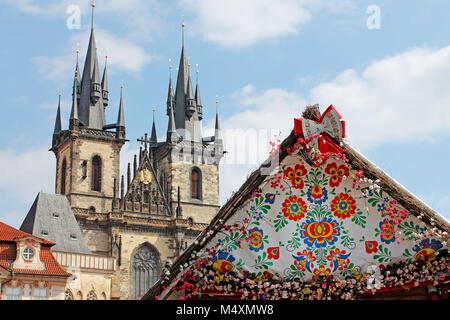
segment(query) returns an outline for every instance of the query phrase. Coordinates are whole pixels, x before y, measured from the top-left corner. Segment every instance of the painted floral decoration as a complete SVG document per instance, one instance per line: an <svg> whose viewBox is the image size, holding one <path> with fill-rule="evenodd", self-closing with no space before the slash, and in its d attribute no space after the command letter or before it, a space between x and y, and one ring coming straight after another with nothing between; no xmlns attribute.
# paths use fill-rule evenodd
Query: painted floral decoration
<svg viewBox="0 0 450 320"><path fill-rule="evenodd" d="M306 175L307 171L305 167L304 166L300 164L296 164L294 168L290 167L284 170L284 177L291 182L294 188L298 189L302 189L304 186L304 182L302 178L301 177L305 175Z"/></svg>
<svg viewBox="0 0 450 320"><path fill-rule="evenodd" d="M355 214L356 210L357 207L356 202L350 194L344 193L340 193L332 200L331 205L331 210L337 218L343 219L347 218Z"/></svg>
<svg viewBox="0 0 450 320"><path fill-rule="evenodd" d="M367 253L370 254L378 251L378 242L376 241L365 241L365 248Z"/></svg>
<svg viewBox="0 0 450 320"><path fill-rule="evenodd" d="M315 204L321 204L325 202L328 198L328 193L326 189L327 188L322 187L317 184L314 185L309 187L307 192L307 196L308 200L309 201Z"/></svg>
<svg viewBox="0 0 450 320"><path fill-rule="evenodd" d="M311 251L304 250L301 252L297 252L297 256L293 255L294 259L295 259L294 264L298 271L299 270L304 271L309 270L307 271L312 272L311 269L315 267L314 266L313 262L316 261L316 258Z"/></svg>
<svg viewBox="0 0 450 320"><path fill-rule="evenodd" d="M280 255L280 251L279 247L271 247L267 249L268 257L268 259L279 259Z"/></svg>
<svg viewBox="0 0 450 320"><path fill-rule="evenodd" d="M392 221L387 219L382 220L379 224L381 231L380 235L381 241L387 244L394 242L395 240L394 225Z"/></svg>
<svg viewBox="0 0 450 320"><path fill-rule="evenodd" d="M295 195L294 195L287 197L283 203L281 209L284 214L284 217L290 220L297 221L298 221L304 217L306 212L307 212L307 205L305 201L304 201L299 197Z"/></svg>
<svg viewBox="0 0 450 320"><path fill-rule="evenodd" d="M267 193L265 196L265 200L264 202L266 203L273 204L275 200L276 195L271 193Z"/></svg>
<svg viewBox="0 0 450 320"><path fill-rule="evenodd" d="M249 246L250 250L257 252L263 249L264 247L263 238L264 234L263 230L256 227L249 231Z"/></svg>
<svg viewBox="0 0 450 320"><path fill-rule="evenodd" d="M331 176L329 182L329 183L331 187L335 187L339 186L339 185L343 179L344 175L346 178L349 174L349 169L343 164L338 167L336 163L329 163L325 169L325 172Z"/></svg>
<svg viewBox="0 0 450 320"><path fill-rule="evenodd" d="M333 269L333 272L339 268L339 270L342 270L347 267L349 263L349 259L347 258L352 254L350 253L346 253L345 249L341 251L339 248L334 249L336 250L331 250L328 255L327 258L328 261L331 261Z"/></svg>
<svg viewBox="0 0 450 320"><path fill-rule="evenodd" d="M340 234L340 227L338 222L329 218L322 218L324 219L318 222L313 219L307 219L300 227L300 236L304 241L305 244L310 247L314 246L318 248L322 247L326 247L328 245L333 245L337 241Z"/></svg>
<svg viewBox="0 0 450 320"><path fill-rule="evenodd" d="M422 240L419 244L415 245L413 249L416 253L414 257L418 260L426 261L431 257L444 246L436 239L431 239L427 238L427 239Z"/></svg>
<svg viewBox="0 0 450 320"><path fill-rule="evenodd" d="M223 251L219 251L218 253L212 256L213 268L214 270L218 272L225 273L232 271L234 269L234 265L232 263L235 259L233 256L228 253Z"/></svg>
<svg viewBox="0 0 450 320"><path fill-rule="evenodd" d="M321 278L330 278L332 277L331 273L331 269L329 268L325 268L325 266L321 265L321 266L313 271L314 276L313 277L314 280L317 280Z"/></svg>

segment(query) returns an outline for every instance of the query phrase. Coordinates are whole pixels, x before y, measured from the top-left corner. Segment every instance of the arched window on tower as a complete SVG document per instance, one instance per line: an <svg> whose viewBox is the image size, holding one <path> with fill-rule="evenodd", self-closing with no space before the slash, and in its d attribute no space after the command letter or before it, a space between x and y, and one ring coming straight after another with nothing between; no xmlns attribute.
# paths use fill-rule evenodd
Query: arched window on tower
<svg viewBox="0 0 450 320"><path fill-rule="evenodd" d="M202 182L200 169L196 167L194 167L191 172L191 198L193 199L197 199L201 200Z"/></svg>
<svg viewBox="0 0 450 320"><path fill-rule="evenodd" d="M133 257L132 264L132 294L134 299L139 299L155 284L158 279L158 267L159 255L155 249L148 244L142 244L136 251Z"/></svg>
<svg viewBox="0 0 450 320"><path fill-rule="evenodd" d="M62 162L61 169L61 179L60 184L61 182L60 191L61 191L60 193L64 195L65 194L66 184L66 173L67 165L66 158L64 158Z"/></svg>
<svg viewBox="0 0 450 320"><path fill-rule="evenodd" d="M92 160L92 164L91 189L94 191L101 191L101 187L102 169L102 162L100 157L98 156L94 156Z"/></svg>

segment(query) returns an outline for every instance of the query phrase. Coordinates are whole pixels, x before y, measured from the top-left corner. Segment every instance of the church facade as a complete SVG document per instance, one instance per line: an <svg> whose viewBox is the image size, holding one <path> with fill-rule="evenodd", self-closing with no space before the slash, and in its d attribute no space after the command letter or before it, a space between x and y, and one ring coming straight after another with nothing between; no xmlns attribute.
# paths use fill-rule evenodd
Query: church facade
<svg viewBox="0 0 450 320"><path fill-rule="evenodd" d="M203 110L198 83L193 87L184 45L184 35L175 91L171 78L169 82L167 105L168 122L166 140L158 141L154 119L150 137L146 134L138 140L141 144L140 150L134 157L133 164L129 163L126 174L120 173L120 150L127 141L125 118L125 109L121 91L117 123L107 124L105 115L109 102L108 80L106 63L101 77L95 43L95 34L93 24L82 74L77 60L73 84L72 105L68 129L62 129L60 105L58 105L51 150L56 156L55 194L66 195L90 251L95 255L115 258L117 265L111 277L111 299L139 299L157 280L165 268L171 264L208 224L219 208L219 163L224 151L217 112L214 136L202 137L201 124Z"/></svg>

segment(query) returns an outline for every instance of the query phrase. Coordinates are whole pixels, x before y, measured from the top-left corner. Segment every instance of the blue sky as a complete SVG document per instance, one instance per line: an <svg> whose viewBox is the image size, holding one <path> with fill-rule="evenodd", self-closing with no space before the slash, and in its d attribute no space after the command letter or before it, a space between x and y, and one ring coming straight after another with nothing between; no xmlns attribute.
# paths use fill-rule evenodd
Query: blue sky
<svg viewBox="0 0 450 320"><path fill-rule="evenodd" d="M203 132L213 125L216 95L219 95L219 111L229 153L221 166L221 195L222 203L244 181L247 173L267 156L266 144L257 148L257 162L238 164L233 159L240 150L226 134L234 129L255 130L280 130L282 138L292 130L294 117L299 115L307 104L319 103L322 111L332 103L347 121L348 140L367 157L450 221L450 189L446 183L450 178L448 166L450 131L450 22L445 15L450 9L450 2L443 0L360 1L344 0L248 0L244 1L186 0L160 1L128 0L97 0L95 11L95 29L100 63L103 68L105 53L108 57L110 104L107 110L107 121L116 121L121 80L124 81L125 117L129 142L122 150L122 169L138 148L137 138L150 131L154 107L159 138L164 139L167 122L165 113L170 57L174 70L178 65L181 47L181 21L185 21L185 44L194 79L198 63L200 88L204 109ZM90 26L90 1L80 0L44 1L20 0L0 0L1 39L0 56L0 106L3 117L0 139L0 163L4 170L0 183L0 220L19 228L38 191L54 192L55 157L49 151L59 91L62 95L63 127L67 129L76 50L80 49L80 65L84 61ZM380 9L380 29L368 29L367 22L373 13L366 10L373 5ZM80 28L68 28L72 7L80 9Z"/></svg>

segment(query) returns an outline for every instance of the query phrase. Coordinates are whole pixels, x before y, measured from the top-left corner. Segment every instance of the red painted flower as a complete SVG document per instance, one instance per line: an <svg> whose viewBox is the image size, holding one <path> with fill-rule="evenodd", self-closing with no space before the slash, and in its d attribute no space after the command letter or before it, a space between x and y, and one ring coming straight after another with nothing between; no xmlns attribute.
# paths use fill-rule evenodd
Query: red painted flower
<svg viewBox="0 0 450 320"><path fill-rule="evenodd" d="M342 270L348 266L350 260L347 258L349 257L351 253L346 253L345 249L341 251L338 247L334 250L330 251L329 255L328 255L326 260L331 261L333 269L333 273L336 269Z"/></svg>
<svg viewBox="0 0 450 320"><path fill-rule="evenodd" d="M341 193L335 197L331 203L331 209L335 216L341 219L344 219L349 217L355 214L356 210L356 201L352 198L351 194Z"/></svg>
<svg viewBox="0 0 450 320"><path fill-rule="evenodd" d="M268 257L268 259L279 259L280 255L280 252L279 247L271 247L267 249Z"/></svg>
<svg viewBox="0 0 450 320"><path fill-rule="evenodd" d="M366 241L365 244L365 248L367 253L370 254L378 251L378 242L376 241Z"/></svg>
<svg viewBox="0 0 450 320"><path fill-rule="evenodd" d="M284 171L284 177L291 182L294 188L301 189L304 187L304 183L301 177L305 175L307 172L306 168L302 165L298 164L294 168L290 167L285 170Z"/></svg>
<svg viewBox="0 0 450 320"><path fill-rule="evenodd" d="M331 176L329 183L331 187L338 187L341 182L343 177L349 175L349 169L344 165L343 164L338 167L336 163L332 163L328 164L325 170L325 172Z"/></svg>
<svg viewBox="0 0 450 320"><path fill-rule="evenodd" d="M297 221L298 221L304 217L307 210L307 204L299 197L295 195L293 195L286 198L282 205L282 212L284 213L284 217L290 220Z"/></svg>
<svg viewBox="0 0 450 320"><path fill-rule="evenodd" d="M314 274L313 279L315 280L319 280L319 279L324 277L326 278L330 278L332 277L331 273L331 269L330 268L326 268L325 270L325 266L321 265L313 271Z"/></svg>

